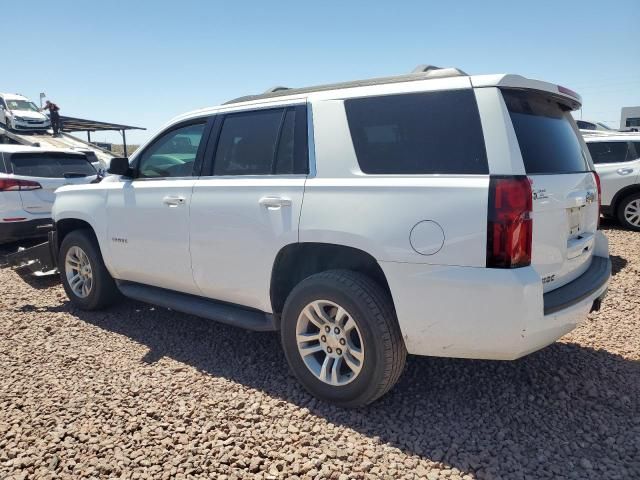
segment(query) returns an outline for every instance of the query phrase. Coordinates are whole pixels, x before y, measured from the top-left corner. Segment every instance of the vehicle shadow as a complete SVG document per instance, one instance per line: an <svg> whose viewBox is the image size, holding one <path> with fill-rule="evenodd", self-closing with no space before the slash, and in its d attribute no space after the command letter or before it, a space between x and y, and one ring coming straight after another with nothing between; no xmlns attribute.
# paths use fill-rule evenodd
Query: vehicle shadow
<svg viewBox="0 0 640 480"><path fill-rule="evenodd" d="M602 216L600 219L600 226L599 228L605 231L610 230L615 230L626 231L628 230L621 226L616 218L610 217L606 217Z"/></svg>
<svg viewBox="0 0 640 480"><path fill-rule="evenodd" d="M308 409L314 414L415 455L475 474L479 478L538 478L543 477L608 478L612 470L619 473L618 478L630 478L639 473L637 463L640 423L630 430L631 419L640 419L640 363L603 350L597 350L570 343L556 343L539 352L513 362L483 361L419 357L409 357L407 367L399 383L391 392L369 407L353 410L342 409L319 401L308 395L290 374L276 334L250 332L160 308L124 300L120 305L106 312L84 312L76 310L67 303L52 309L69 311L81 320L105 330L123 335L150 348L140 361L151 363L167 357L194 367L205 374L229 379Z"/></svg>
<svg viewBox="0 0 640 480"><path fill-rule="evenodd" d="M612 273L611 271L612 277L616 275L626 267L628 263L628 261L626 258L615 255L610 255L610 259L612 263Z"/></svg>
<svg viewBox="0 0 640 480"><path fill-rule="evenodd" d="M35 276L30 269L26 267L22 268L18 268L14 270L21 279L23 281L36 290L47 289L55 285L60 283L60 278L57 273L44 275L45 276Z"/></svg>

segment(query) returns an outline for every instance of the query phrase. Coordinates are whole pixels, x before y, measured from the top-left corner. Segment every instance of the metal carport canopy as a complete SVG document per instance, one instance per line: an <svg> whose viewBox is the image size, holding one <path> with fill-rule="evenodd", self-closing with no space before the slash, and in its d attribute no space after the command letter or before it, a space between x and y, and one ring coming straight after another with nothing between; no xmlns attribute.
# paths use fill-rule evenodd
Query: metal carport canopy
<svg viewBox="0 0 640 480"><path fill-rule="evenodd" d="M65 116L60 116L62 131L67 132L72 132L87 131L87 139L90 144L91 141L90 132L95 131L120 131L123 138L123 145L125 156L127 155L127 148L125 130L146 130L146 128L106 122L97 121Z"/></svg>

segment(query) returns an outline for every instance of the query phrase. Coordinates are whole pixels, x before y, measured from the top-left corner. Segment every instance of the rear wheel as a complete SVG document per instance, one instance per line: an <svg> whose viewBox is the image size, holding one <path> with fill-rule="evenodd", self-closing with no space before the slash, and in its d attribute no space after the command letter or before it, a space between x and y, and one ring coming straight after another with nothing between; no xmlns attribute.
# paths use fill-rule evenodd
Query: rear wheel
<svg viewBox="0 0 640 480"><path fill-rule="evenodd" d="M287 299L282 317L281 336L284 351L292 371L307 390L318 398L348 407L355 407L369 404L387 392L397 381L404 368L406 352L390 297L382 288L369 278L361 274L345 270L334 270L312 275L296 286Z"/></svg>
<svg viewBox="0 0 640 480"><path fill-rule="evenodd" d="M640 231L640 193L635 193L623 198L618 205L617 212L618 219L622 225L626 228L637 231Z"/></svg>
<svg viewBox="0 0 640 480"><path fill-rule="evenodd" d="M85 310L98 310L109 306L117 300L119 293L115 282L108 272L103 262L95 236L88 230L76 230L65 236L62 242L59 254L58 265L63 286L71 302L79 308Z"/></svg>

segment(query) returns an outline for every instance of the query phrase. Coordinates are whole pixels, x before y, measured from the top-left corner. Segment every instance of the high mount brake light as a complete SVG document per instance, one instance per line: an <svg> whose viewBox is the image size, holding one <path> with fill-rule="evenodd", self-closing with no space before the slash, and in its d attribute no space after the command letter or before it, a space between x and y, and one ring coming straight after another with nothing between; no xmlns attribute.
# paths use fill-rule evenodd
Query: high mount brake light
<svg viewBox="0 0 640 480"><path fill-rule="evenodd" d="M516 268L530 265L532 252L532 192L530 180L525 176L497 176L490 179L487 232L486 266L492 268Z"/></svg>
<svg viewBox="0 0 640 480"><path fill-rule="evenodd" d="M579 99L580 97L576 92L568 88L558 85L557 88L558 88L558 92L572 97L576 99Z"/></svg>
<svg viewBox="0 0 640 480"><path fill-rule="evenodd" d="M0 178L0 191L25 191L41 189L42 187L39 183L34 181L17 179L7 178Z"/></svg>

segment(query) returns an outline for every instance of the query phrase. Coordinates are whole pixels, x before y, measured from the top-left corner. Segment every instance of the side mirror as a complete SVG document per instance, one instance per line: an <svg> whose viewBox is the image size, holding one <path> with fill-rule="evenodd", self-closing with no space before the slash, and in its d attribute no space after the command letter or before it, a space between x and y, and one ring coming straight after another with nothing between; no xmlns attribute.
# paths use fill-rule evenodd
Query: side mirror
<svg viewBox="0 0 640 480"><path fill-rule="evenodd" d="M117 157L111 159L109 168L107 173L129 177L133 177L133 171L129 165L129 159L126 157Z"/></svg>

